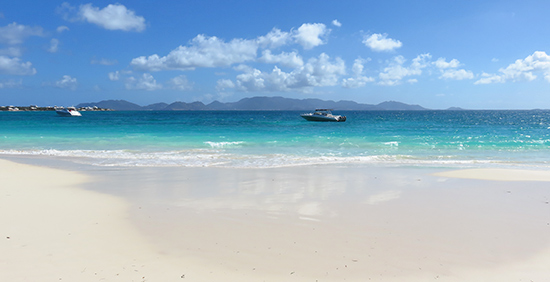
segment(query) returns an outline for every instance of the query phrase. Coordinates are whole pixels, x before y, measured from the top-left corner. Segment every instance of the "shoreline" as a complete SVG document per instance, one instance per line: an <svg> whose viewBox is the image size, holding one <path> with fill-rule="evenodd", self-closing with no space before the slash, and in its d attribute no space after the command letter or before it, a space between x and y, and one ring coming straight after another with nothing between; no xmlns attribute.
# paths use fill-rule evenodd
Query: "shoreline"
<svg viewBox="0 0 550 282"><path fill-rule="evenodd" d="M32 277L41 281L98 281L102 278L124 281L218 281L363 281L424 281L435 278L445 281L510 281L550 278L550 206L546 178L516 170L491 170L496 175L514 176L515 182L473 179L480 170L450 171L440 168L326 166L258 169L202 168L127 168L76 166L67 171L68 163L53 164L51 158L25 158L26 165L0 159L0 175L4 184L0 191L0 222L9 234L0 234L0 280L25 281Z"/></svg>

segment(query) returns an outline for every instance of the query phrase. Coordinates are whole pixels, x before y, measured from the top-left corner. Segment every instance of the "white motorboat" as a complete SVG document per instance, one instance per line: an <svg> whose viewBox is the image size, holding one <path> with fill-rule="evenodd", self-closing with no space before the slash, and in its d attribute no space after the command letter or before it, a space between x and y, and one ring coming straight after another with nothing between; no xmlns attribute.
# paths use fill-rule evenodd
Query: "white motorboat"
<svg viewBox="0 0 550 282"><path fill-rule="evenodd" d="M76 108L72 107L68 107L66 108L60 108L56 109L56 113L60 115L61 116L81 116L81 113L76 110Z"/></svg>
<svg viewBox="0 0 550 282"><path fill-rule="evenodd" d="M327 121L338 122L342 122L346 121L346 117L345 116L337 115L333 115L331 111L331 109L316 109L315 112L311 113L301 114L302 115L300 116L309 121Z"/></svg>

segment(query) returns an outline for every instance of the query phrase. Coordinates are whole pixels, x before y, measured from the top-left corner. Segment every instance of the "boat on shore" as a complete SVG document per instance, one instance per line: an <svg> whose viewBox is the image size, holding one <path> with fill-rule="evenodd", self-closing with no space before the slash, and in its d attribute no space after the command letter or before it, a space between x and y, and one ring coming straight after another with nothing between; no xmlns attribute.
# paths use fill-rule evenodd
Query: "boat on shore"
<svg viewBox="0 0 550 282"><path fill-rule="evenodd" d="M315 112L311 113L301 114L301 117L309 121L323 121L338 122L342 122L346 121L346 117L341 115L334 115L332 114L331 109L316 109Z"/></svg>
<svg viewBox="0 0 550 282"><path fill-rule="evenodd" d="M68 107L66 108L56 108L56 112L58 115L66 117L71 116L81 116L81 112L77 111L75 107Z"/></svg>

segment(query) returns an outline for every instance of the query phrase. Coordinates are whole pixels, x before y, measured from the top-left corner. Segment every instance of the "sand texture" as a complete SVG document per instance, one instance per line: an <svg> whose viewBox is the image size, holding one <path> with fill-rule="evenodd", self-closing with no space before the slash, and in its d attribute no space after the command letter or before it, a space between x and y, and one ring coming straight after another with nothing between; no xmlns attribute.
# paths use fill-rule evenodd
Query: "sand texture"
<svg viewBox="0 0 550 282"><path fill-rule="evenodd" d="M453 171L416 168L352 167L323 166L263 169L163 168L101 168L76 172L0 160L0 281L480 281L550 281L550 183L543 172L504 170L471 170Z"/></svg>

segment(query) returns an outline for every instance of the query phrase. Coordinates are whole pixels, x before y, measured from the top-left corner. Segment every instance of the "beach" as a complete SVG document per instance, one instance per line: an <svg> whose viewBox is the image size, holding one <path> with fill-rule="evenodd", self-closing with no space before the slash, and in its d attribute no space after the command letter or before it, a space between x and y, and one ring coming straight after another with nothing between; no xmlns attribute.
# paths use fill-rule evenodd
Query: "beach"
<svg viewBox="0 0 550 282"><path fill-rule="evenodd" d="M0 161L0 224L2 228L0 248L0 280L7 281L427 281L544 281L550 278L550 193L548 189L549 172L520 169L460 169L440 167L321 165L254 169L232 168L134 167L128 168L60 165L45 158L15 158Z"/></svg>

